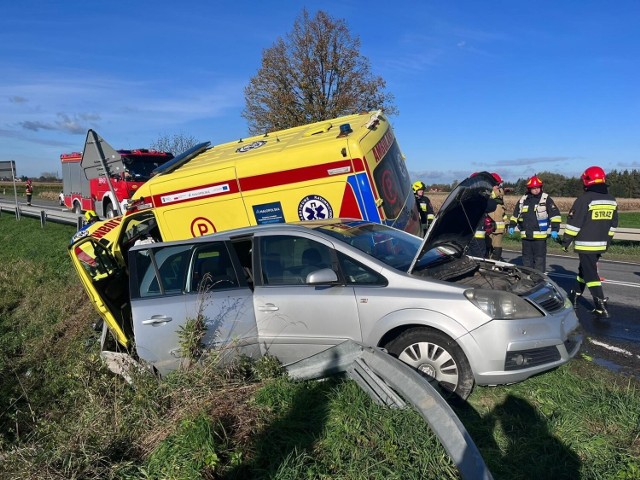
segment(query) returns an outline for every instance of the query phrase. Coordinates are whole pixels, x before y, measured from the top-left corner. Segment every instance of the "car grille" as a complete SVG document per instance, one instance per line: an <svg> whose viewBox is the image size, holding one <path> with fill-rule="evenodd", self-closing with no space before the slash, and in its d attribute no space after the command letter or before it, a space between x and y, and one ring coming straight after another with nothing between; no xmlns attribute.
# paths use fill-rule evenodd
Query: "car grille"
<svg viewBox="0 0 640 480"><path fill-rule="evenodd" d="M561 293L551 286L547 284L546 286L540 289L530 296L528 298L541 308L549 313L553 313L563 309L564 307L564 299Z"/></svg>
<svg viewBox="0 0 640 480"><path fill-rule="evenodd" d="M560 360L561 358L560 352L556 346L550 346L535 349L507 352L505 363L505 370L510 371L529 368L554 362Z"/></svg>

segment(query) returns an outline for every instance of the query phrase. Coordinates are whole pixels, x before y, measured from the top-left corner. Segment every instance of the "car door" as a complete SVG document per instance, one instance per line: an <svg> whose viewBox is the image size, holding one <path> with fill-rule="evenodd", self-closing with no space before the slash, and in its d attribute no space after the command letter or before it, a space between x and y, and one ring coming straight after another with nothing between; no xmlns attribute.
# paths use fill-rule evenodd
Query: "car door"
<svg viewBox="0 0 640 480"><path fill-rule="evenodd" d="M244 353L250 356L258 356L256 320L253 312L252 293L243 276L237 276L232 252L228 250L225 242L218 242L161 246L150 245L146 248L135 247L132 251L130 267L130 289L134 336L139 357L153 366L162 374L179 368L183 359L180 334L190 319L197 319L204 323L205 333L202 342L206 350L216 349L227 354Z"/></svg>
<svg viewBox="0 0 640 480"><path fill-rule="evenodd" d="M285 364L307 357L349 339L358 341L362 339L357 307L353 288L335 282L331 284L305 284L308 274L326 268L338 271L336 254L331 244L300 235L260 235L255 237L259 252L256 263L258 270L255 280L254 302L260 346L263 354L275 355Z"/></svg>

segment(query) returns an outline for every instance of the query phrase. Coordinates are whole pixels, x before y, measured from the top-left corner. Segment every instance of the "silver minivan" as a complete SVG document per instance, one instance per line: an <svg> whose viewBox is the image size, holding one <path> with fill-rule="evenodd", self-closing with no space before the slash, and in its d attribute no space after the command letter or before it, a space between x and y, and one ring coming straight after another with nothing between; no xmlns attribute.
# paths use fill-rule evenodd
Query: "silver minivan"
<svg viewBox="0 0 640 480"><path fill-rule="evenodd" d="M190 318L204 318L206 329L204 344L208 348L230 347L250 356L273 355L286 364L312 355L349 339L383 348L460 398L467 398L475 384L492 385L517 382L565 363L575 356L581 344L578 319L563 290L542 273L508 263L471 257L465 253L490 199L493 179L487 174L479 174L465 180L449 195L424 239L385 225L359 220L339 219L291 224L280 223L243 228L188 240L135 246L129 250L129 280L133 337L138 357L162 374L180 367L179 331Z"/></svg>

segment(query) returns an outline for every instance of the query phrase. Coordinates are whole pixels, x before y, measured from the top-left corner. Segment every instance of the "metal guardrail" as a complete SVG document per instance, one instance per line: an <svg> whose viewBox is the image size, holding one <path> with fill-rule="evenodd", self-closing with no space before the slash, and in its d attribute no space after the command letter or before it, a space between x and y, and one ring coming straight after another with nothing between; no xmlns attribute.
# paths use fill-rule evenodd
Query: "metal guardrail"
<svg viewBox="0 0 640 480"><path fill-rule="evenodd" d="M321 378L340 373L345 373L351 378L376 402L383 405L402 408L409 402L422 416L439 440L457 467L463 479L488 480L493 478L473 440L453 410L430 383L414 369L379 348L366 346L354 341L346 341L339 345L287 366L288 375L294 379L307 380Z"/></svg>
<svg viewBox="0 0 640 480"><path fill-rule="evenodd" d="M21 204L17 205L7 202L0 202L0 214L9 214L14 216L18 219L23 216L34 218L39 218L43 227L48 222L72 225L76 225L78 229L82 226L83 220L82 216L72 212L50 208L34 206L28 206Z"/></svg>

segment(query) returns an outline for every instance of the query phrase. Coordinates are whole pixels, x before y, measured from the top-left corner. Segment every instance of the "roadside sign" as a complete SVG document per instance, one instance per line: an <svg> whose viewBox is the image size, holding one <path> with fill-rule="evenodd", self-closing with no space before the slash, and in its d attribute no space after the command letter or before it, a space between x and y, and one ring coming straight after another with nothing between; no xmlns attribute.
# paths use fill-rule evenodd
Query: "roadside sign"
<svg viewBox="0 0 640 480"><path fill-rule="evenodd" d="M14 178L14 173L16 170L15 161L11 160L9 161L0 161L0 178L9 177L13 182Z"/></svg>
<svg viewBox="0 0 640 480"><path fill-rule="evenodd" d="M16 219L19 220L20 218L20 212L18 204L18 200L16 184L16 170L15 161L11 160L9 161L0 161L0 177L10 176L13 184L14 189L14 193L16 212Z"/></svg>
<svg viewBox="0 0 640 480"><path fill-rule="evenodd" d="M83 169L87 180L96 179L100 177L104 177L111 193L114 204L119 215L123 213L110 179L112 166L123 167L122 156L93 130L89 129L87 134L81 162L81 166Z"/></svg>
<svg viewBox="0 0 640 480"><path fill-rule="evenodd" d="M118 166L122 165L122 156L94 131L89 128L87 135L81 162L82 167L88 180L106 176L109 171L111 166Z"/></svg>

